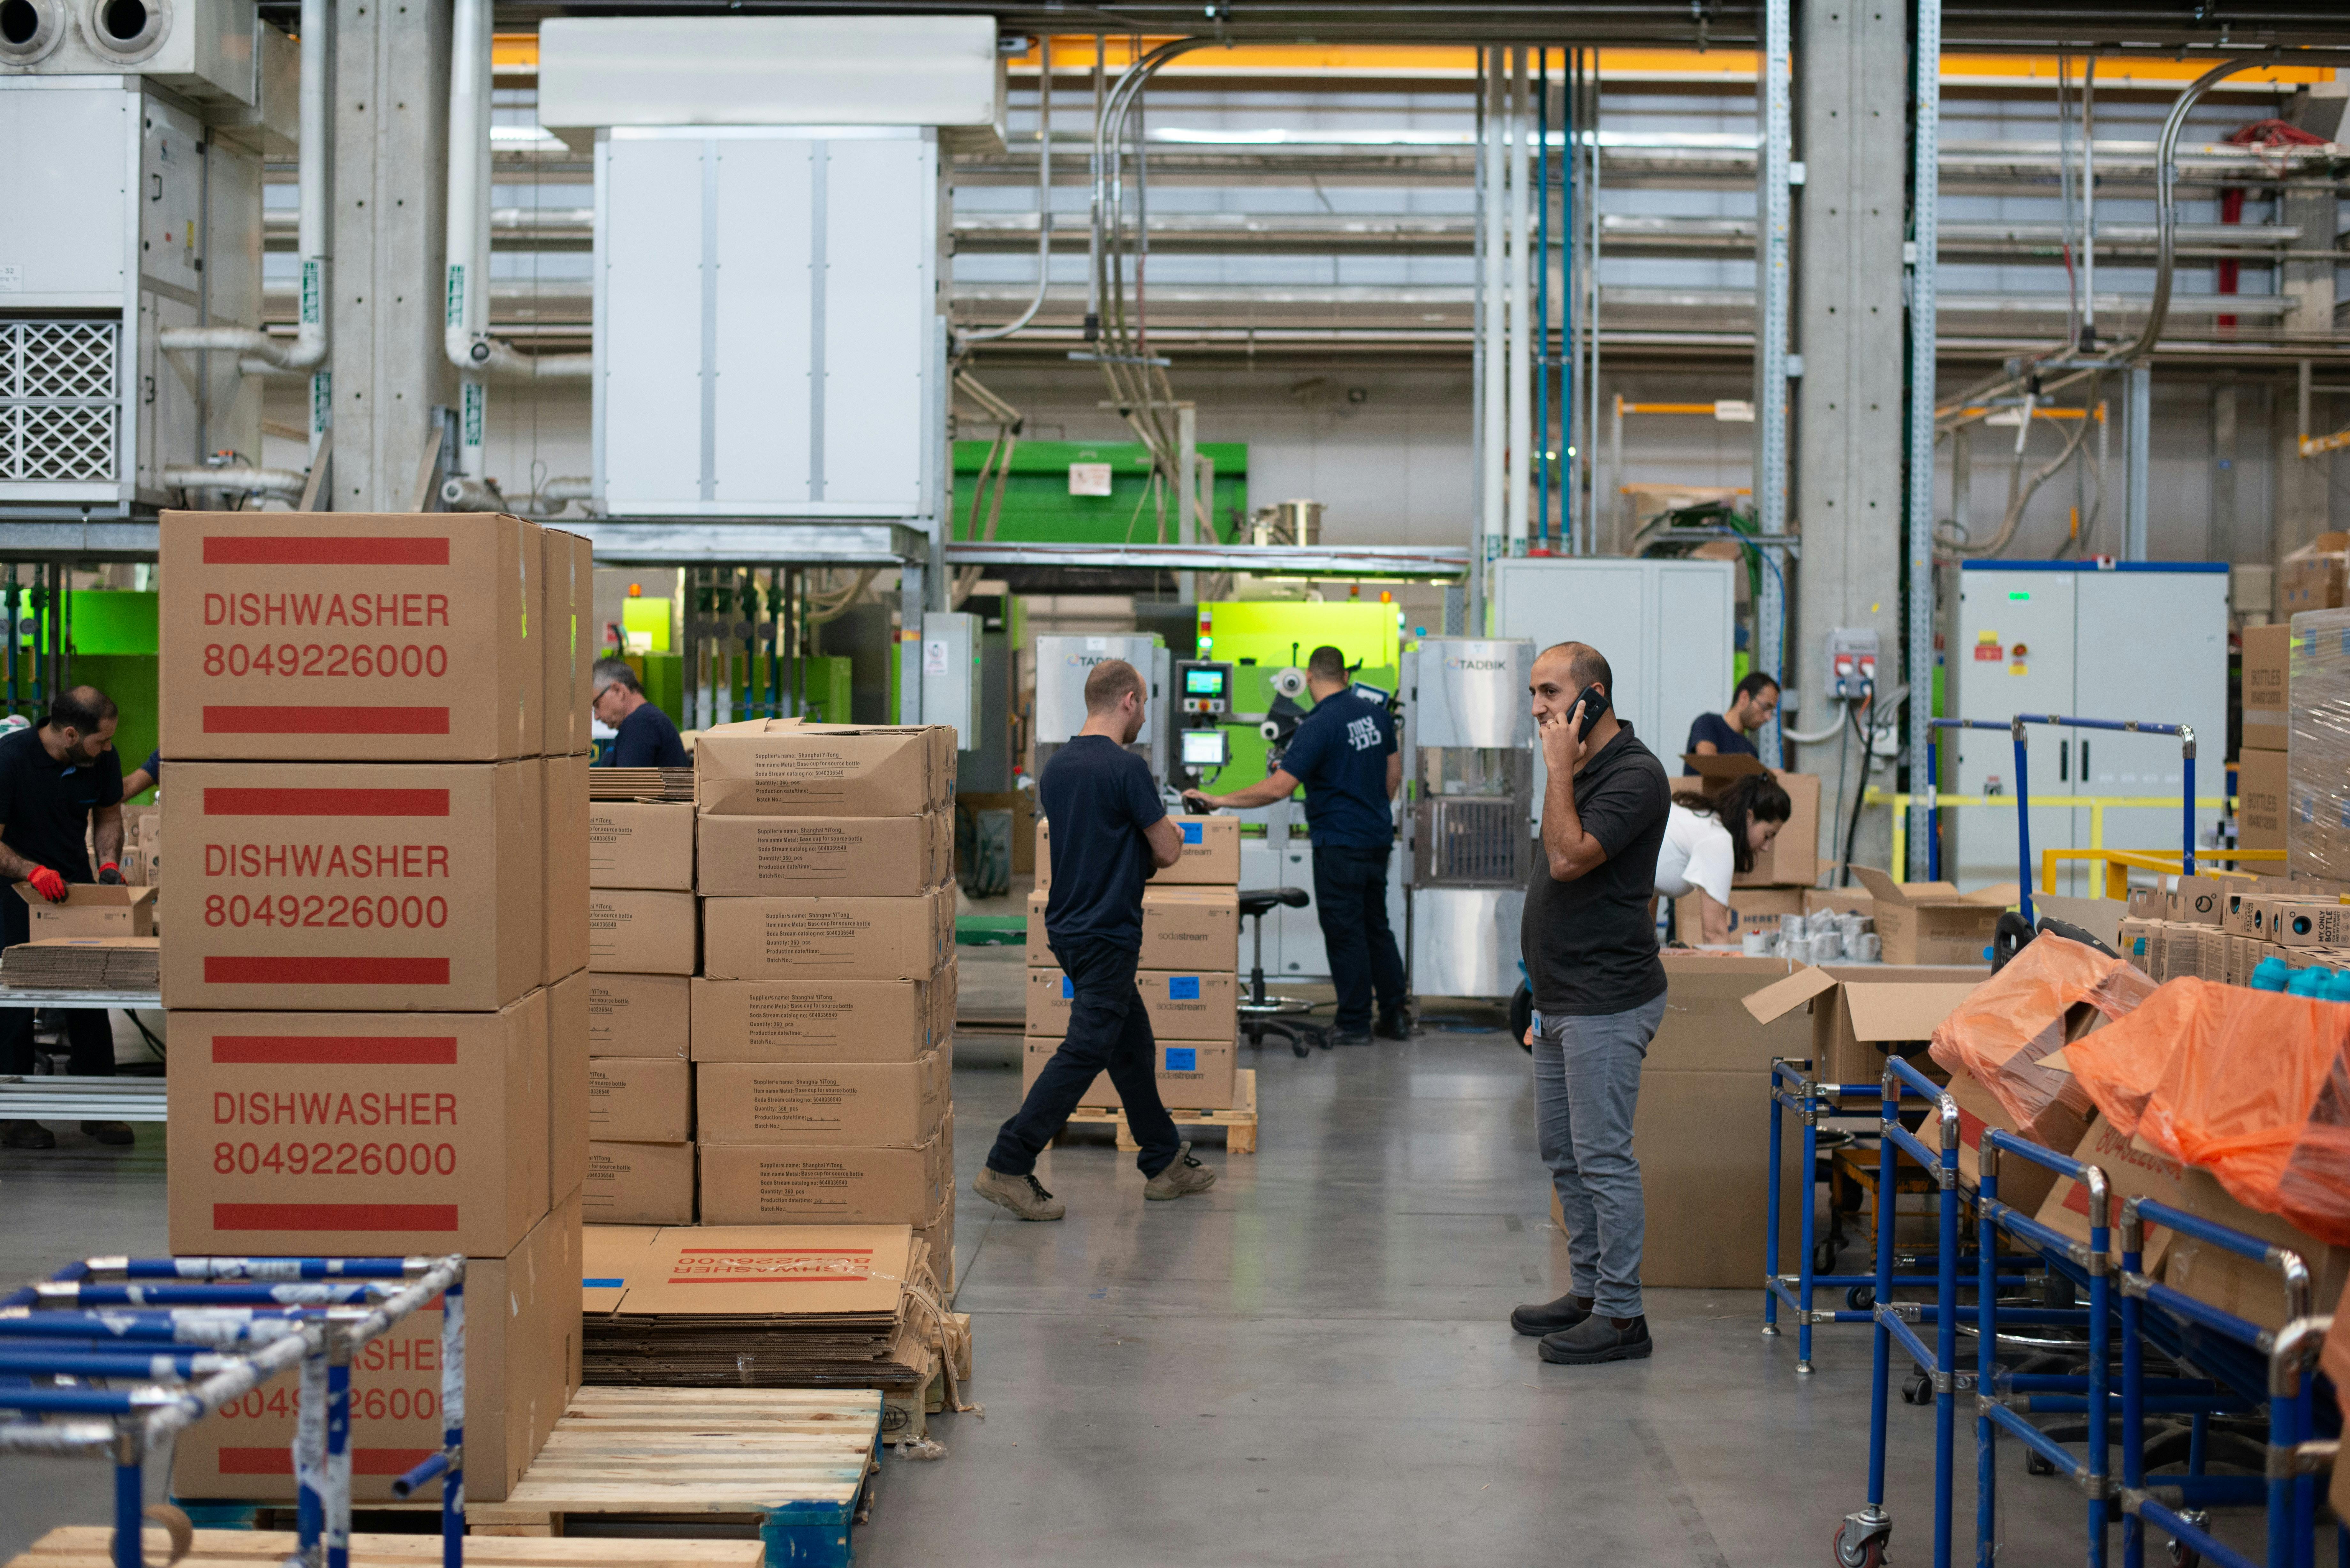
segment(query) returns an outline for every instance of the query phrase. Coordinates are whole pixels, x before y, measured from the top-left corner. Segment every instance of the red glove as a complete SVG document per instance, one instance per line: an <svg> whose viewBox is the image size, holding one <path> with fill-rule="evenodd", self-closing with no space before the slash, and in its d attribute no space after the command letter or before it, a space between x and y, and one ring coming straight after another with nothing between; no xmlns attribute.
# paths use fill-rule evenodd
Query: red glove
<svg viewBox="0 0 2350 1568"><path fill-rule="evenodd" d="M122 885L125 879L117 862L109 860L101 864L99 868L97 880L101 884L111 885Z"/></svg>
<svg viewBox="0 0 2350 1568"><path fill-rule="evenodd" d="M60 874L54 869L42 866L35 866L26 878L46 900L53 903L65 901L68 896L68 885Z"/></svg>

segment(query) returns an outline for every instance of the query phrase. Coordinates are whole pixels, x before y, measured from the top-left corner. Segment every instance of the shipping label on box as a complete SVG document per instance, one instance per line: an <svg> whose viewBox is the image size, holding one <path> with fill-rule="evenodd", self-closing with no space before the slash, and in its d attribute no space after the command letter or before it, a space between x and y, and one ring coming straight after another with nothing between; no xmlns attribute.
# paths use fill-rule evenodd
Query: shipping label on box
<svg viewBox="0 0 2350 1568"><path fill-rule="evenodd" d="M506 1255L468 1261L464 1345L464 1494L469 1501L504 1500L546 1440L576 1384L579 1345L580 1211L575 1192ZM353 1352L348 1445L354 1502L391 1502L393 1481L442 1448L441 1311L437 1300ZM288 1502L296 1496L291 1455L296 1423L299 1370L290 1369L179 1434L172 1466L171 1489L176 1496ZM410 1501L438 1499L437 1480Z"/></svg>
<svg viewBox="0 0 2350 1568"><path fill-rule="evenodd" d="M701 732L695 749L697 809L705 815L894 816L951 809L957 763L953 731L948 726L870 726L806 723L795 720L758 720L714 726Z"/></svg>
<svg viewBox="0 0 2350 1568"><path fill-rule="evenodd" d="M1153 888L1146 888L1142 902L1142 938L1137 963L1144 969L1237 970L1241 930L1237 888L1211 886ZM1056 964L1049 946L1046 924L1049 891L1032 891L1027 907L1026 960L1031 966L1048 967Z"/></svg>
<svg viewBox="0 0 2350 1568"><path fill-rule="evenodd" d="M1235 816L1170 815L1178 830L1181 853L1176 865L1154 869L1149 876L1153 888L1185 886L1232 886L1238 883L1240 867L1240 821ZM1047 890L1051 884L1049 818L1039 817L1035 828L1035 888Z"/></svg>
<svg viewBox="0 0 2350 1568"><path fill-rule="evenodd" d="M1153 1076L1161 1103L1169 1109L1230 1109L1234 1105L1236 1045L1232 1042L1184 1042L1158 1040ZM1063 1044L1062 1039L1029 1037L1024 1041L1023 1085L1024 1094ZM1082 1107L1120 1109L1121 1096L1107 1072L1097 1074L1078 1102Z"/></svg>
<svg viewBox="0 0 2350 1568"><path fill-rule="evenodd" d="M166 512L161 519L161 750L168 760L484 762L542 754L544 742L542 548L536 526L512 517L454 514L361 514Z"/></svg>
<svg viewBox="0 0 2350 1568"><path fill-rule="evenodd" d="M700 1145L702 1220L712 1225L782 1223L923 1223L935 1214L951 1185L951 1158L942 1157L943 1136L916 1148L840 1146Z"/></svg>
<svg viewBox="0 0 2350 1568"><path fill-rule="evenodd" d="M655 975L592 971L588 981L589 1016L588 1049L591 1055L686 1059L691 1049L691 981L684 975Z"/></svg>
<svg viewBox="0 0 2350 1568"><path fill-rule="evenodd" d="M659 1144L688 1141L693 1137L691 1064L681 1060L591 1056L588 1063L589 1131L592 1141Z"/></svg>
<svg viewBox="0 0 2350 1568"><path fill-rule="evenodd" d="M933 981L715 981L699 978L692 981L692 1054L698 1062L909 1062L950 1044L953 1023L952 966Z"/></svg>
<svg viewBox="0 0 2350 1568"><path fill-rule="evenodd" d="M586 1218L592 1223L601 1225L693 1224L695 1217L695 1146L691 1143L638 1144L596 1141L589 1145L589 1176L583 1190Z"/></svg>
<svg viewBox="0 0 2350 1568"><path fill-rule="evenodd" d="M1233 1037L1236 1022L1237 981L1233 973L1139 971L1134 979L1156 1037L1180 1040L1228 1040ZM1026 1031L1036 1037L1066 1035L1075 995L1074 982L1058 969L1030 968L1027 972Z"/></svg>
<svg viewBox="0 0 2350 1568"><path fill-rule="evenodd" d="M543 762L545 857L545 925L543 972L548 984L587 967L588 961L588 901L589 757L584 755L549 756Z"/></svg>
<svg viewBox="0 0 2350 1568"><path fill-rule="evenodd" d="M696 971L696 898L691 893L593 888L588 895L589 968L594 971L689 976Z"/></svg>
<svg viewBox="0 0 2350 1568"><path fill-rule="evenodd" d="M701 1138L713 1144L828 1144L914 1147L930 1141L942 1120L950 1093L946 1053L932 1052L912 1062L818 1064L702 1062L695 1065L697 1107Z"/></svg>
<svg viewBox="0 0 2350 1568"><path fill-rule="evenodd" d="M81 883L68 884L64 901L50 903L29 882L14 883L16 893L28 908L29 940L146 938L155 935L154 905L157 890L154 887Z"/></svg>
<svg viewBox="0 0 2350 1568"><path fill-rule="evenodd" d="M170 1018L174 1069L167 1079L171 1250L178 1253L365 1255L456 1251L495 1258L510 1251L548 1209L549 1021L546 992L536 991L497 1012L426 1014L176 1012Z"/></svg>
<svg viewBox="0 0 2350 1568"><path fill-rule="evenodd" d="M550 1199L578 1190L587 1178L589 1135L588 1063L590 1053L590 976L583 969L565 977L548 990Z"/></svg>
<svg viewBox="0 0 2350 1568"><path fill-rule="evenodd" d="M161 923L172 933L161 956L163 999L169 1008L494 1011L538 986L543 969L544 791L537 764L173 763L165 836L177 872L162 893Z"/></svg>
<svg viewBox="0 0 2350 1568"><path fill-rule="evenodd" d="M955 896L951 887L914 898L710 898L702 901L703 974L712 979L747 980L768 979L927 980L948 963L953 955Z"/></svg>
<svg viewBox="0 0 2350 1568"><path fill-rule="evenodd" d="M542 553L543 635L536 637L542 657L545 751L547 755L586 754L592 750L590 703L592 699L591 670L598 645L594 626L592 545L581 535L553 528L540 528Z"/></svg>
<svg viewBox="0 0 2350 1568"><path fill-rule="evenodd" d="M693 891L695 888L695 812L683 803L598 801L588 807L587 869L589 885L598 888Z"/></svg>
<svg viewBox="0 0 2350 1568"><path fill-rule="evenodd" d="M951 880L954 873L954 818L948 811L908 816L869 817L711 815L702 819L695 877L703 896L743 897L851 895L865 897L913 897Z"/></svg>

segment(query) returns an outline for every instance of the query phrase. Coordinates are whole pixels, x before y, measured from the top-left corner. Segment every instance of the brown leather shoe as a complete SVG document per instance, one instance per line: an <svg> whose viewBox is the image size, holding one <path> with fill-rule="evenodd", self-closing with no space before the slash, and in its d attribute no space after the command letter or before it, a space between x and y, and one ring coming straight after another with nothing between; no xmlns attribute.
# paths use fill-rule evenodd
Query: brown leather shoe
<svg viewBox="0 0 2350 1568"><path fill-rule="evenodd" d="M49 1150L56 1146L56 1136L37 1120L11 1120L0 1123L0 1148Z"/></svg>
<svg viewBox="0 0 2350 1568"><path fill-rule="evenodd" d="M101 1144L116 1147L128 1147L136 1143L135 1132L129 1123L112 1120L85 1120L80 1124L82 1132Z"/></svg>

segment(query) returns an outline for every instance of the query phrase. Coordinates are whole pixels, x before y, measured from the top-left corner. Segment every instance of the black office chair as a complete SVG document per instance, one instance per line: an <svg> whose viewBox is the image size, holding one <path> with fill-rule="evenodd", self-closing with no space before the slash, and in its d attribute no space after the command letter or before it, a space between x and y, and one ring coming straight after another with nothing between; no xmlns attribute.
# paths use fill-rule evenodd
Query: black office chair
<svg viewBox="0 0 2350 1568"><path fill-rule="evenodd" d="M1261 1045L1267 1034L1288 1040L1295 1055L1304 1059L1315 1044L1330 1050L1331 1042L1326 1029L1286 1021L1310 1013L1314 1004L1300 999L1268 995L1263 967L1263 918L1275 907L1304 908L1310 904L1310 895L1302 888L1288 887L1270 889L1244 889L1238 894L1241 918L1256 921L1253 961L1247 995L1237 1004L1242 1031L1251 1045Z"/></svg>

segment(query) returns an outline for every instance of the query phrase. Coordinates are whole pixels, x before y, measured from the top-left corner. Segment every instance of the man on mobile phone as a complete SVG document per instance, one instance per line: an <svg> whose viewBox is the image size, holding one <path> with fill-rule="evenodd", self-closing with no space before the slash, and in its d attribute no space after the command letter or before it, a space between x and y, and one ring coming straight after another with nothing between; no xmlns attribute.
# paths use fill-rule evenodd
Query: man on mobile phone
<svg viewBox="0 0 2350 1568"><path fill-rule="evenodd" d="M1546 771L1539 854L1530 879L1522 926L1522 954L1534 1004L1531 1031L1540 1150L1551 1171L1568 1233L1571 1278L1567 1293L1548 1303L1519 1306L1510 1320L1518 1333L1539 1337L1542 1360L1570 1365L1647 1357L1653 1348L1644 1316L1639 1273L1645 1227L1643 1196L1631 1134L1644 1055L1663 1017L1667 982L1648 905L1671 805L1666 769L1612 711L1613 676L1606 658L1588 645L1567 641L1544 649L1533 665L1529 691Z"/></svg>

